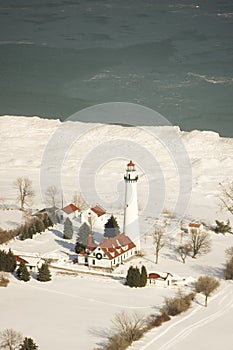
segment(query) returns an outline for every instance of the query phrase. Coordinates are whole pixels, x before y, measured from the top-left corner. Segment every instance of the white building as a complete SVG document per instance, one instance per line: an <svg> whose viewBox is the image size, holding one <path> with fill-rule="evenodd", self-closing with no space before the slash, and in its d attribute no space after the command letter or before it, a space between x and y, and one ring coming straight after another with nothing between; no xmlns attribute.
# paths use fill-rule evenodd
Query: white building
<svg viewBox="0 0 233 350"><path fill-rule="evenodd" d="M106 211L106 210L98 204L96 204L96 205L92 207L87 209L80 214L80 222L89 224L92 228L95 226L105 226L103 225L107 222Z"/></svg>
<svg viewBox="0 0 233 350"><path fill-rule="evenodd" d="M188 233L189 233L193 232L191 231L194 230L198 233L201 233L203 230L204 229L203 224L199 223L191 222L190 224L189 222L188 229Z"/></svg>
<svg viewBox="0 0 233 350"><path fill-rule="evenodd" d="M80 215L80 211L78 207L71 203L71 204L68 205L61 209L57 210L56 214L60 223L63 223L67 217L68 218L73 219L79 216Z"/></svg>
<svg viewBox="0 0 233 350"><path fill-rule="evenodd" d="M19 262L23 262L30 271L35 271L37 272L39 268L41 268L42 265L45 261L39 257L31 256L15 255L17 264L18 265L21 263Z"/></svg>
<svg viewBox="0 0 233 350"><path fill-rule="evenodd" d="M79 263L84 262L90 267L94 267L109 268L111 269L115 267L134 256L136 252L136 246L132 240L127 236L123 233L122 233L112 238L105 238L103 242L97 245L93 242L91 234L89 237L87 248L86 250L87 254L82 251L78 256Z"/></svg>
<svg viewBox="0 0 233 350"><path fill-rule="evenodd" d="M125 184L125 196L124 219L124 226L123 231L136 245L137 251L140 251L141 248L140 243L139 221L138 216L138 212L137 191L137 187L138 175L135 168L135 164L131 161L127 164L126 173L124 176Z"/></svg>
<svg viewBox="0 0 233 350"><path fill-rule="evenodd" d="M146 282L150 285L154 285L160 287L169 287L172 283L172 277L171 273L149 273L148 278L148 282Z"/></svg>

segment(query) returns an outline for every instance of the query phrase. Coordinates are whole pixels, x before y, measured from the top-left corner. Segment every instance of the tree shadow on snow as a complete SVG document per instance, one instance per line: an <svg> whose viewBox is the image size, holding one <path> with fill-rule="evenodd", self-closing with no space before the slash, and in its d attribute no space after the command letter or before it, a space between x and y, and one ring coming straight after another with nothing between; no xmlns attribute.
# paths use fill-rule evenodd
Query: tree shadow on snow
<svg viewBox="0 0 233 350"><path fill-rule="evenodd" d="M63 233L61 231L54 229L50 229L50 231L58 237L61 238L63 237Z"/></svg>
<svg viewBox="0 0 233 350"><path fill-rule="evenodd" d="M118 276L120 277L116 276L112 276L112 279L117 281L123 285L125 285L126 281L126 278L124 277Z"/></svg>
<svg viewBox="0 0 233 350"><path fill-rule="evenodd" d="M113 332L109 329L104 328L100 327L93 327L89 329L89 334L96 337L101 338L103 338L103 340L96 343L97 346L105 347L107 342L109 339L113 334Z"/></svg>
<svg viewBox="0 0 233 350"><path fill-rule="evenodd" d="M176 262L180 260L178 259L177 255L175 253L171 253L167 252L168 253L162 253L161 255L165 258L171 260L176 261Z"/></svg>
<svg viewBox="0 0 233 350"><path fill-rule="evenodd" d="M224 276L224 265L221 266L223 267L202 266L204 265L198 264L193 267L196 271L200 272L202 275L206 275L216 277L220 279L222 279Z"/></svg>
<svg viewBox="0 0 233 350"><path fill-rule="evenodd" d="M76 250L74 250L75 248L75 244L71 242L68 241L70 240L61 240L55 239L56 244L57 243L64 248L65 248L73 252Z"/></svg>

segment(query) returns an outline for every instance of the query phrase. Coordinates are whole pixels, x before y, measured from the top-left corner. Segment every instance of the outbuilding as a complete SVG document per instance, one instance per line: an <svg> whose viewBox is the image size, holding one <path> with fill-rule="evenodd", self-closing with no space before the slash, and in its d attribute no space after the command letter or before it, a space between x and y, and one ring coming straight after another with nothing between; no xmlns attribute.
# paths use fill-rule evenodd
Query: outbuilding
<svg viewBox="0 0 233 350"><path fill-rule="evenodd" d="M148 284L151 285L155 285L159 287L169 287L172 283L172 277L173 277L171 273L155 273L153 272L148 274Z"/></svg>

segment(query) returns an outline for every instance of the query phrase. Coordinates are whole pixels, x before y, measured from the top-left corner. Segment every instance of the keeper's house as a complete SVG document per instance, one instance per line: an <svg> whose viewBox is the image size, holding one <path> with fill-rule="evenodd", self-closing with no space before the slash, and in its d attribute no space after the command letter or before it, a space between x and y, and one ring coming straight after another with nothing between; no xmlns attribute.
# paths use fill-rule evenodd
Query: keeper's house
<svg viewBox="0 0 233 350"><path fill-rule="evenodd" d="M112 269L120 264L134 256L136 252L136 246L132 240L127 236L123 233L122 233L112 238L105 238L103 242L97 245L92 241L91 243L89 239L89 243L86 252L86 261L89 267L93 267L108 268ZM79 255L83 255L82 251Z"/></svg>

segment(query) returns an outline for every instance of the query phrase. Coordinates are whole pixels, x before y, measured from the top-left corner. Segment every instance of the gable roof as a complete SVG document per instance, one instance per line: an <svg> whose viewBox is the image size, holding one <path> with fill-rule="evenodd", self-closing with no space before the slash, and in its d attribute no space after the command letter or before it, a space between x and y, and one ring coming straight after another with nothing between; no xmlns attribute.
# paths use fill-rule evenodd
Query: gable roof
<svg viewBox="0 0 233 350"><path fill-rule="evenodd" d="M14 256L16 257L16 261L20 262L24 262L27 265L37 267L39 263L41 260L41 258L40 257L30 256L25 256L26 259L25 259L22 257L18 255Z"/></svg>
<svg viewBox="0 0 233 350"><path fill-rule="evenodd" d="M149 273L148 278L151 279L161 279L165 281L166 281L169 276L173 276L172 275L171 273L159 273L161 274L157 273Z"/></svg>
<svg viewBox="0 0 233 350"><path fill-rule="evenodd" d="M105 209L98 204L90 209L95 213L95 215L96 213L98 217L102 216L102 215L106 214L106 213Z"/></svg>
<svg viewBox="0 0 233 350"><path fill-rule="evenodd" d="M15 255L16 261L18 262L22 262L26 264L28 264L28 261L27 261L19 256L17 255Z"/></svg>
<svg viewBox="0 0 233 350"><path fill-rule="evenodd" d="M75 205L71 203L71 204L68 205L63 208L62 207L62 212L63 210L66 214L70 214L78 210L79 212L79 208L75 206Z"/></svg>
<svg viewBox="0 0 233 350"><path fill-rule="evenodd" d="M111 238L106 238L102 243L97 246L97 249L99 246L110 260L114 259L119 256L132 249L136 247L136 246L132 240L127 236L123 233Z"/></svg>

